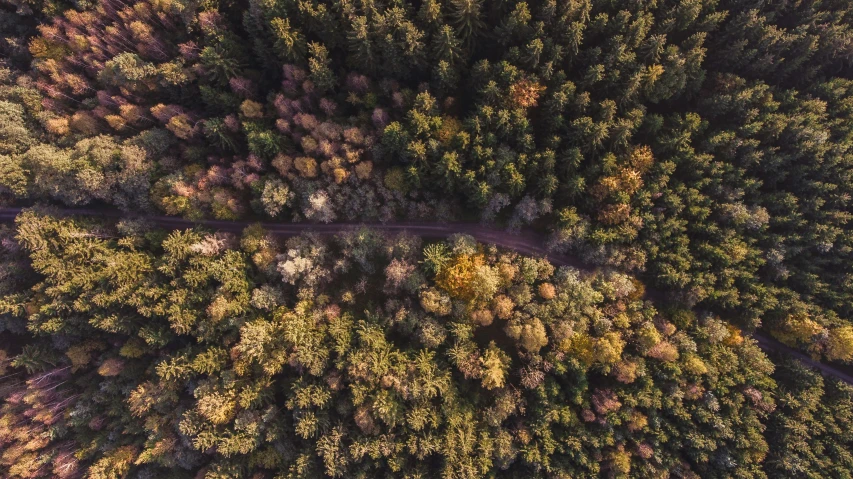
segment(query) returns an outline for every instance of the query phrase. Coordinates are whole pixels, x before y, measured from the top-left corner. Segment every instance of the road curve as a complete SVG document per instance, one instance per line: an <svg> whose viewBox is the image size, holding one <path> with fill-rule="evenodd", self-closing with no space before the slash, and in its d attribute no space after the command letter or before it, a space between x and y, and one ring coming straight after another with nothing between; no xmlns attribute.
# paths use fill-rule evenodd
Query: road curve
<svg viewBox="0 0 853 479"><path fill-rule="evenodd" d="M264 229L278 236L289 237L309 232L325 235L335 234L364 227L390 233L406 232L425 238L445 238L455 234L467 234L483 243L492 244L530 256L544 257L556 266L569 266L579 269L594 269L573 256L554 253L547 250L544 236L531 231L512 232L476 223L401 222L387 223L336 223L324 224L302 223L260 223ZM762 332L756 332L751 335L763 350L777 352L796 359L809 366L853 386L853 376L830 365L816 361L805 354L785 345ZM218 230L239 233L247 226L259 223L250 221L194 220L165 216L139 216L165 229L191 228L199 225ZM124 212L113 210L78 209L54 209L50 210L65 215L111 217L115 218L129 216ZM0 223L14 222L15 218L24 208L7 208L0 208ZM662 292L647 287L645 296L661 299L667 296Z"/></svg>

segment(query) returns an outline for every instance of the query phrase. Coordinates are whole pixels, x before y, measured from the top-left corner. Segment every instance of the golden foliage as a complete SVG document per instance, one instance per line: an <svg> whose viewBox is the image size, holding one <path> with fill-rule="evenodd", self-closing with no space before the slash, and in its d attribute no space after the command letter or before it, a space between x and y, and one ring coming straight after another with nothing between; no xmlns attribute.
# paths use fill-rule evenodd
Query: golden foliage
<svg viewBox="0 0 853 479"><path fill-rule="evenodd" d="M538 290L540 297L546 300L553 300L556 296L556 289L554 285L550 283L546 282L540 284Z"/></svg>
<svg viewBox="0 0 853 479"><path fill-rule="evenodd" d="M102 376L108 377L115 376L120 374L124 367L124 363L121 359L117 358L109 358L101 364L98 369L98 373Z"/></svg>
<svg viewBox="0 0 853 479"><path fill-rule="evenodd" d="M509 361L509 357L499 348L492 342L489 347L485 350L483 355L480 359L483 369L482 385L487 389L493 389L503 387L505 383Z"/></svg>
<svg viewBox="0 0 853 479"><path fill-rule="evenodd" d="M623 191L629 195L632 195L638 191L643 185L643 181L641 175L637 170L630 168L626 168L619 171L619 182Z"/></svg>
<svg viewBox="0 0 853 479"><path fill-rule="evenodd" d="M535 354L543 347L548 344L548 335L543 323L538 318L534 318L530 321L522 326L520 340L520 345L527 351Z"/></svg>
<svg viewBox="0 0 853 479"><path fill-rule="evenodd" d="M184 114L180 114L170 118L166 126L166 128L179 138L185 140L190 138L195 134L194 126L191 124L188 116Z"/></svg>
<svg viewBox="0 0 853 479"><path fill-rule="evenodd" d="M560 345L561 349L566 350L568 354L576 359L586 367L596 364L605 365L615 365L621 358L622 352L625 346L625 342L617 332L609 332L600 337L593 337L585 333L577 333L570 338L566 340Z"/></svg>
<svg viewBox="0 0 853 479"><path fill-rule="evenodd" d="M441 127L437 133L437 137L440 143L445 146L448 146L458 132L462 130L462 125L460 121L454 117L443 117Z"/></svg>
<svg viewBox="0 0 853 479"><path fill-rule="evenodd" d="M443 267L436 277L436 285L445 291L453 298L468 300L474 299L476 292L474 282L477 276L476 273L478 267L484 265L484 257L480 254L469 255L461 254L453 257L444 268Z"/></svg>
<svg viewBox="0 0 853 479"><path fill-rule="evenodd" d="M781 326L772 330L772 334L782 342L790 346L797 346L798 342L807 343L811 343L813 337L821 332L823 329L818 323L805 314L793 314L788 316Z"/></svg>
<svg viewBox="0 0 853 479"><path fill-rule="evenodd" d="M62 117L57 117L55 118L51 118L46 120L44 125L46 130L52 134L63 136L69 134L69 122L68 118Z"/></svg>
<svg viewBox="0 0 853 479"><path fill-rule="evenodd" d="M119 115L107 115L103 118L109 125L112 129L119 131L124 129L127 125L127 121Z"/></svg>
<svg viewBox="0 0 853 479"><path fill-rule="evenodd" d="M635 410L631 412L629 421L628 426L629 431L634 432L642 430L648 425L648 420L647 416L640 412Z"/></svg>
<svg viewBox="0 0 853 479"><path fill-rule="evenodd" d="M741 344L744 340L740 329L733 325L726 323L726 329L728 330L729 334L723 342L723 344L730 346L737 346Z"/></svg>
<svg viewBox="0 0 853 479"><path fill-rule="evenodd" d="M705 363L698 355L694 354L689 354L684 361L684 366L687 371L695 375L703 375L707 373L708 369Z"/></svg>
<svg viewBox="0 0 853 479"><path fill-rule="evenodd" d="M509 319L512 315L513 310L515 306L514 302L508 297L504 295L500 295L495 297L492 303L492 307L495 314L499 319L505 320Z"/></svg>
<svg viewBox="0 0 853 479"><path fill-rule="evenodd" d="M594 354L593 350L594 344L594 339L586 333L578 333L566 340L559 346L568 352L570 356L578 360L578 361L587 367L594 363Z"/></svg>
<svg viewBox="0 0 853 479"><path fill-rule="evenodd" d="M645 173L651 166L654 162L653 152L649 146L644 145L636 147L632 152L628 163L641 174Z"/></svg>
<svg viewBox="0 0 853 479"><path fill-rule="evenodd" d="M29 50L33 57L40 59L63 59L67 54L67 48L59 43L49 41L42 37L35 37L30 41Z"/></svg>
<svg viewBox="0 0 853 479"><path fill-rule="evenodd" d="M200 397L197 402L197 406L200 414L214 424L224 424L230 422L236 411L236 403L231 395L218 392L211 392Z"/></svg>
<svg viewBox="0 0 853 479"><path fill-rule="evenodd" d="M620 360L626 343L621 337L619 333L611 331L596 339L594 345L594 355L596 363L604 365L611 365Z"/></svg>
<svg viewBox="0 0 853 479"><path fill-rule="evenodd" d="M853 358L853 327L849 326L842 326L842 327L831 329L829 332L826 350L826 358L831 361L839 361L850 362Z"/></svg>
<svg viewBox="0 0 853 479"><path fill-rule="evenodd" d="M92 359L92 352L104 349L104 345L94 341L86 341L70 347L66 352L66 356L71 360L72 366L72 371L76 371L90 363Z"/></svg>
<svg viewBox="0 0 853 479"><path fill-rule="evenodd" d="M304 157L297 157L294 162L294 166L300 173L303 177L308 178L312 178L316 177L317 173L317 162L312 158L302 156Z"/></svg>
<svg viewBox="0 0 853 479"><path fill-rule="evenodd" d="M333 179L336 184L340 184L344 182L348 176L348 172L342 168L334 168L332 171L332 175Z"/></svg>
<svg viewBox="0 0 853 479"><path fill-rule="evenodd" d="M600 201L614 193L618 192L621 188L620 179L616 176L607 176L601 178L590 190L591 195L597 200Z"/></svg>
<svg viewBox="0 0 853 479"><path fill-rule="evenodd" d="M430 313L433 313L439 316L445 316L451 312L451 306L449 298L434 288L430 288L420 292L420 303L424 310Z"/></svg>
<svg viewBox="0 0 853 479"><path fill-rule="evenodd" d="M638 367L636 363L632 361L623 360L615 365L613 372L617 381L624 384L628 384L632 383L636 380L638 372Z"/></svg>
<svg viewBox="0 0 853 479"><path fill-rule="evenodd" d="M263 105L257 102L250 100L245 100L240 106L240 111L242 115L248 118L263 118Z"/></svg>
<svg viewBox="0 0 853 479"><path fill-rule="evenodd" d="M134 105L129 104L119 106L120 116L129 122L134 123L144 118L144 111L141 107Z"/></svg>
<svg viewBox="0 0 853 479"><path fill-rule="evenodd" d="M137 449L132 446L122 446L106 454L92 465L89 470L88 478L95 479L120 478L126 476L130 469L137 455Z"/></svg>

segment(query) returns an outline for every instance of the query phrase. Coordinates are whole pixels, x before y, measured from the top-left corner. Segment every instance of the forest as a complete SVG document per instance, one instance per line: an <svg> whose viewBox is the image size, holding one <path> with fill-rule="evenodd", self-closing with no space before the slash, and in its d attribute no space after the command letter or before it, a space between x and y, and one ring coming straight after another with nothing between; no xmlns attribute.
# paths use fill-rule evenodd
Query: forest
<svg viewBox="0 0 853 479"><path fill-rule="evenodd" d="M4 378L0 426L0 465L9 477L202 477L206 478L401 477L759 477L848 477L853 466L853 387L782 359L777 367L752 341L720 316L645 301L642 282L614 271L585 272L480 244L462 234L437 243L406 234L386 235L358 228L328 239L309 234L280 241L256 225L238 235L197 229L167 232L130 219L111 225L28 210L2 235L4 263L9 266L0 307L6 331L34 336L7 364L25 374Z"/></svg>
<svg viewBox="0 0 853 479"><path fill-rule="evenodd" d="M853 478L853 386L778 352L760 350L752 334L765 334L827 365L853 366L853 3L842 0L5 0L0 3L0 207L22 208L14 223L0 224L0 476L14 478L401 478L760 477ZM442 240L354 227L333 236L310 233L310 225L412 223L485 224L511 235L523 231L544 235L550 252L576 258L588 268L566 267L459 234ZM305 225L307 233L287 238L266 230L260 223ZM162 228L149 219L168 216L200 223L194 228ZM224 232L206 220L247 227Z"/></svg>

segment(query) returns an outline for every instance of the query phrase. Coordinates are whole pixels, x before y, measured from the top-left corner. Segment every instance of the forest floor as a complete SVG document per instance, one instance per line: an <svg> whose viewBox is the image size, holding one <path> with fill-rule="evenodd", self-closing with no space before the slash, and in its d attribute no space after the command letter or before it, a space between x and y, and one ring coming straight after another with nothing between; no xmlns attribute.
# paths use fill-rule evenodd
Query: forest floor
<svg viewBox="0 0 853 479"><path fill-rule="evenodd" d="M531 231L509 231L477 223L398 222L388 223L334 223L326 224L304 223L260 223L264 229L277 236L288 237L310 232L321 234L335 234L354 229L365 228L392 233L406 232L425 238L446 238L454 234L464 234L472 236L481 243L491 244L527 255L545 257L556 266L570 266L584 271L596 268L582 262L577 257L549 252L546 246L546 240L544 236ZM817 361L805 354L784 344L759 330L750 334L762 349L794 358L809 366L849 384L853 385L853 375L849 374L850 367L831 365ZM164 216L139 216L166 230L204 226L221 231L239 233L248 226L259 222L251 221L196 220ZM55 209L57 213L64 215L122 217L126 214L115 210L85 209ZM13 221L24 208L0 208L0 223ZM661 291L646 287L646 296L650 299L665 300L667 295Z"/></svg>

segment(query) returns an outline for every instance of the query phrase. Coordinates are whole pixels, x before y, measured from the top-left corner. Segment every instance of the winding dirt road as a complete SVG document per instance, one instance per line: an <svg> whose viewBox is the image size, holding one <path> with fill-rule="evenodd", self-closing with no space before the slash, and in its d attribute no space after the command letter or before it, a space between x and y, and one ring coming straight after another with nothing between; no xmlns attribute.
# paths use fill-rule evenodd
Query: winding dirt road
<svg viewBox="0 0 853 479"><path fill-rule="evenodd" d="M525 255L545 257L553 264L560 266L569 266L579 269L589 270L594 268L583 263L576 257L549 252L545 246L545 237L532 231L513 233L501 229L472 223L396 222L394 223L340 223L322 224L300 223L260 223L266 230L276 235L284 237L296 236L308 232L329 235L364 227L390 233L406 232L426 238L445 238L455 234L467 234L482 242L513 250ZM830 365L816 361L803 353L787 346L761 332L754 332L752 336L760 347L766 351L773 351L796 359L809 366L849 384L853 385L853 376ZM175 229L188 228L201 225L217 230L239 233L246 227L257 222L246 221L194 220L164 216L140 216L165 229ZM53 209L60 214L66 215L111 217L115 218L127 216L127 213L114 210L75 209ZM15 218L24 208L0 208L0 222L13 222ZM657 299L665 299L667 294L647 287L646 292L647 297Z"/></svg>

